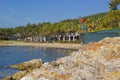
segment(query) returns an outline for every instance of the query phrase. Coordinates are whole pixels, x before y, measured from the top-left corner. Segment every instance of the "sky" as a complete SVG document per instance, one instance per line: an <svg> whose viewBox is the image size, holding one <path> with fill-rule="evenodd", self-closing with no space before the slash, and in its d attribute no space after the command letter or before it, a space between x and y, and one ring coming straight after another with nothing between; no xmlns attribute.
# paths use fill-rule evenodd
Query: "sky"
<svg viewBox="0 0 120 80"><path fill-rule="evenodd" d="M35 24L41 23L44 22L52 22L50 23L58 22L62 20L78 18L78 17L82 17L98 13L105 12L109 11L109 4L108 4L110 0L0 0L0 28L6 28L11 27L24 26L28 24L28 23Z"/></svg>

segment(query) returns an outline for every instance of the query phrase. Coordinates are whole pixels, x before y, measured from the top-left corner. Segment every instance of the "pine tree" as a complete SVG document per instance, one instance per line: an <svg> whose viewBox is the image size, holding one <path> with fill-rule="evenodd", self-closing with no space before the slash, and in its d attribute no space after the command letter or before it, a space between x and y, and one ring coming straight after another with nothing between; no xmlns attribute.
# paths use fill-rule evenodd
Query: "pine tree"
<svg viewBox="0 0 120 80"><path fill-rule="evenodd" d="M110 8L109 6L110 10L117 10L117 6L120 4L120 0L111 0L111 2L109 4Z"/></svg>

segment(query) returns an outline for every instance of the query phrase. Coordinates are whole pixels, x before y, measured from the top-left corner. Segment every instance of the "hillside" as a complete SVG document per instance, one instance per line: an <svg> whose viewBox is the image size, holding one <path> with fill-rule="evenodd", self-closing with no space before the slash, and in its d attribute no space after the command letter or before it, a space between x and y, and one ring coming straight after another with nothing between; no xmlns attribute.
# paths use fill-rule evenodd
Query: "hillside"
<svg viewBox="0 0 120 80"><path fill-rule="evenodd" d="M13 28L0 28L0 39L4 40L4 39L8 40L6 39L11 39L10 37L14 35L16 38L20 37L18 38L22 39L28 36L30 37L31 35L31 37L39 34L47 36L51 35L49 34L56 36L54 35L59 35L69 33L78 33L82 30L80 30L81 23L79 22L79 18L75 19L69 19L65 20L55 23L46 22L35 24L31 24L29 23L25 26L20 26ZM104 17L102 16L104 16L108 13L98 13L100 14L96 14L89 16L83 17L86 19L86 23L85 24L89 29L90 31L94 31L95 27L94 29L94 25L97 29L99 25L96 22L100 20L102 20L100 19Z"/></svg>
<svg viewBox="0 0 120 80"><path fill-rule="evenodd" d="M74 33L81 33L82 31L80 27L82 26L82 23L81 23L79 18L75 18L77 19L71 19L63 20L59 22L55 23L46 22L35 24L31 24L29 23L25 26L20 26L13 28L0 28L0 40L4 40L19 39L23 40L24 38L28 37L32 37L40 35L47 36L56 36L69 34ZM88 16L82 17L87 21L84 24L87 28L88 33L89 32L93 32L101 30L105 30L118 29L120 28L120 10L115 10L107 12L106 12L95 14Z"/></svg>

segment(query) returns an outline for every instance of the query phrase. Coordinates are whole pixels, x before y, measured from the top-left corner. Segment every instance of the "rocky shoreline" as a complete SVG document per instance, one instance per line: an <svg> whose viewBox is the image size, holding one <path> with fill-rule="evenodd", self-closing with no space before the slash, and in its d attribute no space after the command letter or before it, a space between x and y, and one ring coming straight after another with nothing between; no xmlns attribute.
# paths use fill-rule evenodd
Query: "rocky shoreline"
<svg viewBox="0 0 120 80"><path fill-rule="evenodd" d="M80 47L78 51L72 52L71 55L61 58L57 59L56 61L43 63L44 64L38 64L41 65L37 68L31 68L33 69L29 71L25 75L18 79L14 79L17 80L120 80L120 37L116 37L112 38L106 38L98 42L94 42L87 44L89 45L84 45ZM6 79L3 80L13 80L8 78ZM34 67L33 64L32 67Z"/></svg>
<svg viewBox="0 0 120 80"><path fill-rule="evenodd" d="M11 76L8 76L5 78L1 80L20 80L20 78L21 78L27 74L31 72L32 72L33 69L40 68L42 64L42 60L40 59L35 59L21 63L13 65L8 68L12 68L20 70Z"/></svg>

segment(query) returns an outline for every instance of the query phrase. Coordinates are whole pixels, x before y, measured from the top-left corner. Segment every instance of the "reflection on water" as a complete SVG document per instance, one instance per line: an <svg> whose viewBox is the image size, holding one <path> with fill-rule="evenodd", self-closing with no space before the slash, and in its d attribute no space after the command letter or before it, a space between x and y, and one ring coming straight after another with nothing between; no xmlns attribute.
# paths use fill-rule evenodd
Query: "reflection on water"
<svg viewBox="0 0 120 80"><path fill-rule="evenodd" d="M16 72L16 70L8 68L6 69L1 66L8 66L22 62L27 61L33 59L39 59L41 58L43 62L47 62L55 60L60 57L66 56L67 55L74 50L61 49L49 48L32 47L27 47L23 46L25 47L11 46L0 46L0 78L2 78L6 76L7 75L14 74L12 73Z"/></svg>

